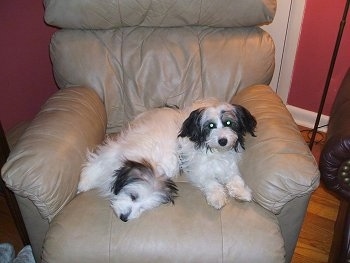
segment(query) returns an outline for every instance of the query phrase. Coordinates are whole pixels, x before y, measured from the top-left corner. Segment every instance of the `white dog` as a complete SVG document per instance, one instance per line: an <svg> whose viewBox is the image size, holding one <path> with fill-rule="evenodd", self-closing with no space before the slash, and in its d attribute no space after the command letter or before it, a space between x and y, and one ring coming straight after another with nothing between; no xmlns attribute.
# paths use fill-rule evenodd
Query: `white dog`
<svg viewBox="0 0 350 263"><path fill-rule="evenodd" d="M231 196L240 200L247 201L252 201L251 189L244 183L237 165L240 155L240 151L244 150L244 136L248 133L255 137L254 131L256 126L256 121L249 111L242 106L219 102L215 100L208 100L198 103L193 108L194 109L189 116L184 122L178 137L178 147L181 169L191 182L202 190L207 200L208 204L218 209L222 208L227 202L227 196L226 191Z"/></svg>
<svg viewBox="0 0 350 263"><path fill-rule="evenodd" d="M99 147L95 153L88 153L88 160L84 166L82 171L78 188L78 192L83 192L95 188L99 189L101 194L110 200L111 206L118 217L124 222L139 217L143 211L150 209L169 202L174 203L174 199L177 195L177 188L174 182L170 179L179 173L179 166L177 154L177 147L176 143L178 134L184 119L181 112L178 109L167 107L155 109L142 113L132 121L127 129L122 132L116 140L108 139L104 144Z"/></svg>

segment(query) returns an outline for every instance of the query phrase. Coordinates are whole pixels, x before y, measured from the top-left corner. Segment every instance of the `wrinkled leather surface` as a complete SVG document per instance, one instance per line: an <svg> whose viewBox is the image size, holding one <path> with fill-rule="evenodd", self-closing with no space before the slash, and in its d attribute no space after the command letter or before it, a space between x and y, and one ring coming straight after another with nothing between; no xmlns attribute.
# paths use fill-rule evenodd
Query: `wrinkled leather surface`
<svg viewBox="0 0 350 263"><path fill-rule="evenodd" d="M95 191L84 193L76 197L54 220L47 235L44 250L43 261L52 263L56 262L65 263L82 262L86 263L105 262L148 262L152 263L175 262L263 262L284 262L284 251L283 242L278 222L275 216L256 204L232 201L220 211L208 206L200 191L187 183L178 183L179 189L179 196L176 200L174 205L164 205L143 214L140 218L124 223L115 216L109 206L107 201L98 197ZM78 262L76 256L77 252L80 256Z"/></svg>
<svg viewBox="0 0 350 263"><path fill-rule="evenodd" d="M190 1L184 0L164 0L160 1L146 0L83 0L45 0L45 19L48 24L63 28L86 29L107 29L124 26L163 27L169 27L193 25L206 25L216 27L237 27L257 25L271 22L274 16L276 9L276 0L218 0L214 1L210 0L194 0Z"/></svg>
<svg viewBox="0 0 350 263"><path fill-rule="evenodd" d="M327 134L327 140L320 156L320 169L322 178L328 188L329 188L344 198L350 200L350 186L343 181L339 174L339 170L343 164L345 162L350 160L350 68L344 78L336 96L330 117Z"/></svg>
<svg viewBox="0 0 350 263"><path fill-rule="evenodd" d="M56 80L60 87L75 85L86 85L95 89L105 104L108 120L108 132L118 132L125 123L146 109L162 106L166 104L179 106L190 105L192 101L200 98L213 96L226 101L242 88L255 84L269 84L274 70L274 46L271 37L259 28L231 28L223 29L203 27L170 28L147 28L133 27L115 30L91 31L64 30L57 32L53 38L51 46L51 56L53 63Z"/></svg>
<svg viewBox="0 0 350 263"><path fill-rule="evenodd" d="M101 142L104 137L106 122L105 110L99 98L93 90L85 87L72 87L60 91L50 98L36 117L31 123L19 141L12 150L8 159L2 169L3 178L9 188L18 195L29 198L37 207L42 217L50 221L65 205L75 197L82 163L86 156L86 150Z"/></svg>

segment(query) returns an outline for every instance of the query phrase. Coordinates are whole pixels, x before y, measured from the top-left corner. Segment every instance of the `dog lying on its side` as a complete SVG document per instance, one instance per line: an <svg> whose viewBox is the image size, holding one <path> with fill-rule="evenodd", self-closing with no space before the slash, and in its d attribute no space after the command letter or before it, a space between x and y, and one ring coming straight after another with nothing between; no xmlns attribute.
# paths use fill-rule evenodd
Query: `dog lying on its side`
<svg viewBox="0 0 350 263"><path fill-rule="evenodd" d="M175 184L171 179L179 173L179 165L177 155L176 139L183 120L180 110L168 107L151 109L143 113L138 116L130 123L128 128L121 132L116 140L109 139L94 152L88 153L88 159L81 173L80 180L78 187L78 192L84 192L93 188L97 188L103 196L109 199L112 207L116 215L124 222L139 217L142 212L166 203L174 203L174 199L177 195L177 188Z"/></svg>

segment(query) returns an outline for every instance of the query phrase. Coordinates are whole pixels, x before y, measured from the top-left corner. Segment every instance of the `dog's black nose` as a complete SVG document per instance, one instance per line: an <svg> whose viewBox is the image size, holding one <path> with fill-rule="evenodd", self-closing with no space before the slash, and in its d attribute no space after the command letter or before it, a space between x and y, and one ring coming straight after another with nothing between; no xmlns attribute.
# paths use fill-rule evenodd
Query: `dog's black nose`
<svg viewBox="0 0 350 263"><path fill-rule="evenodd" d="M222 138L218 140L218 142L220 145L221 146L225 146L227 143L227 139L226 138Z"/></svg>
<svg viewBox="0 0 350 263"><path fill-rule="evenodd" d="M120 217L120 218L123 222L127 222L128 220L128 215L121 214Z"/></svg>

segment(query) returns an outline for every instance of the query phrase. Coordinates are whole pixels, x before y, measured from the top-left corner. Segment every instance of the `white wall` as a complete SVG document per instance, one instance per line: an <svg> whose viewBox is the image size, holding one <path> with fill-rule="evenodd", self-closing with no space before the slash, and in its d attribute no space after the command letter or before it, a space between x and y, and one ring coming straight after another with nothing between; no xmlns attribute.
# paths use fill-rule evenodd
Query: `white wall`
<svg viewBox="0 0 350 263"><path fill-rule="evenodd" d="M269 32L274 40L276 48L276 53L275 55L276 59L275 72L270 85L275 90L285 103L286 103L291 84L294 62L300 34L306 0L299 0L295 1L289 0L277 0L277 10L274 22L267 26L263 26L263 29Z"/></svg>

